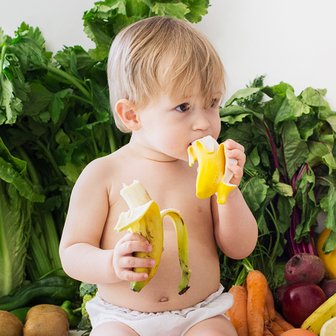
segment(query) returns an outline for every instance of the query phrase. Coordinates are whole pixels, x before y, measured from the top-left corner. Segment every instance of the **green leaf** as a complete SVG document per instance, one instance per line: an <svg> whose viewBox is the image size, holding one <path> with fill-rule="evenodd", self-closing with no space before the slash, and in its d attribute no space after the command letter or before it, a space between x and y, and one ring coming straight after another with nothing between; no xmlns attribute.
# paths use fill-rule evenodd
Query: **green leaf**
<svg viewBox="0 0 336 336"><path fill-rule="evenodd" d="M336 115L331 115L333 116L330 116L325 120L329 123L333 130L333 132L336 132Z"/></svg>
<svg viewBox="0 0 336 336"><path fill-rule="evenodd" d="M33 202L44 202L44 195L40 194L25 176L26 170L26 163L23 161L12 156L7 148L3 142L0 137L0 179L8 183L13 185L18 191L20 195Z"/></svg>
<svg viewBox="0 0 336 336"><path fill-rule="evenodd" d="M291 90L287 90L286 94L286 98L283 100L281 105L277 112L275 119L275 125L276 125L282 122L291 120L295 120L305 114L309 114L310 110L309 106L304 103L294 95L294 94Z"/></svg>
<svg viewBox="0 0 336 336"><path fill-rule="evenodd" d="M4 33L3 29L0 27L0 48L3 47L4 44L7 38L5 34Z"/></svg>
<svg viewBox="0 0 336 336"><path fill-rule="evenodd" d="M58 123L60 120L62 112L64 109L64 102L65 98L69 96L73 90L69 89L65 89L63 90L58 92L54 94L50 103L49 108L51 119L54 124Z"/></svg>
<svg viewBox="0 0 336 336"><path fill-rule="evenodd" d="M258 152L258 148L256 147L249 153L248 157L249 161L250 159L252 163L256 168L260 163L260 157Z"/></svg>
<svg viewBox="0 0 336 336"><path fill-rule="evenodd" d="M304 90L303 90L301 94L302 98L302 101L309 106L320 107L328 106L329 105L325 99L324 97L327 91L325 89L323 90L316 90L310 87L309 87Z"/></svg>
<svg viewBox="0 0 336 336"><path fill-rule="evenodd" d="M327 187L327 193L322 197L320 201L320 205L323 211L325 212L326 216L324 223L324 226L329 229L336 232L336 224L335 220L336 216L336 178L331 176L328 176L321 179L323 184L323 185Z"/></svg>
<svg viewBox="0 0 336 336"><path fill-rule="evenodd" d="M236 123L240 123L247 117L252 117L254 116L260 119L263 117L259 115L259 114L250 109L237 105L228 105L230 106L223 107L220 111L221 121L227 123L231 125Z"/></svg>
<svg viewBox="0 0 336 336"><path fill-rule="evenodd" d="M5 78L0 78L0 92L2 93L0 97L0 125L4 123L9 124L14 124L19 114L21 114L22 108L22 102L15 96L13 84Z"/></svg>
<svg viewBox="0 0 336 336"><path fill-rule="evenodd" d="M315 166L323 162L323 157L329 154L330 150L329 146L324 143L315 141L311 141L308 145L309 150L309 154L307 158L307 164L308 162L311 166ZM330 168L332 169L332 165Z"/></svg>
<svg viewBox="0 0 336 336"><path fill-rule="evenodd" d="M1 266L0 279L0 297L8 294L14 289L20 286L23 282L25 278L25 272L27 249L31 224L31 205L27 200L20 196L17 190L12 186L0 180L0 262Z"/></svg>
<svg viewBox="0 0 336 336"><path fill-rule="evenodd" d="M190 11L187 5L183 3L177 2L179 3L166 3L156 2L151 9L154 14L160 16L168 16L175 17L179 19L183 19L187 13L191 12Z"/></svg>
<svg viewBox="0 0 336 336"><path fill-rule="evenodd" d="M41 82L33 82L31 85L31 90L27 104L25 104L24 110L25 114L34 117L35 120L40 120L40 119L39 115L47 110L48 106L52 100L53 98L53 93L48 90Z"/></svg>
<svg viewBox="0 0 336 336"><path fill-rule="evenodd" d="M286 196L284 197L289 197L293 196L293 191L292 187L288 184L280 182L273 184L274 191L275 189L279 195Z"/></svg>
<svg viewBox="0 0 336 336"><path fill-rule="evenodd" d="M201 21L203 16L205 16L208 12L209 1L207 0L181 0L186 4L187 4L189 11L185 16L187 20L188 20L193 23L196 23Z"/></svg>
<svg viewBox="0 0 336 336"><path fill-rule="evenodd" d="M247 203L252 211L255 211L259 209L266 198L267 192L268 187L265 180L261 178L257 177L252 177L246 182L244 184L241 189L242 192Z"/></svg>
<svg viewBox="0 0 336 336"><path fill-rule="evenodd" d="M226 107L232 105L232 103L238 100L247 98L260 91L263 88L245 88L239 90L235 93L226 101L225 106Z"/></svg>
<svg viewBox="0 0 336 336"><path fill-rule="evenodd" d="M277 96L285 98L288 92L294 93L294 88L289 84L284 82L280 82L280 83L271 87L269 86L264 87L263 90L264 92L274 99L276 95Z"/></svg>
<svg viewBox="0 0 336 336"><path fill-rule="evenodd" d="M295 204L295 200L292 197L282 196L280 194L277 204L279 214L278 218L277 227L280 233L286 233L287 231L290 227L291 219L291 215Z"/></svg>
<svg viewBox="0 0 336 336"><path fill-rule="evenodd" d="M282 124L282 129L283 137L282 135L283 144L283 148L285 163L289 178L291 179L296 171L307 159L309 152L306 142L302 140L295 124L292 120L291 122L287 122Z"/></svg>

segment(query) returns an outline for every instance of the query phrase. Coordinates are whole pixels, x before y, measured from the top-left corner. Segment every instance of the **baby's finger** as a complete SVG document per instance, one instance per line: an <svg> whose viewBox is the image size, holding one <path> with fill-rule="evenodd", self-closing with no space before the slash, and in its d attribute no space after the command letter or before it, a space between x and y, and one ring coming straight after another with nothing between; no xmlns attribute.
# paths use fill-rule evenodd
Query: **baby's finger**
<svg viewBox="0 0 336 336"><path fill-rule="evenodd" d="M231 150L227 150L226 152L227 158L232 159L234 159L238 161L238 165L243 167L246 161L246 155L239 149L233 149Z"/></svg>
<svg viewBox="0 0 336 336"><path fill-rule="evenodd" d="M141 241L148 242L145 237L138 233L132 232L127 232L119 241L119 242L134 241Z"/></svg>
<svg viewBox="0 0 336 336"><path fill-rule="evenodd" d="M155 265L155 261L154 260L149 258L129 257L124 257L119 260L119 264L120 268L126 268L130 269L138 267L150 268L154 266Z"/></svg>
<svg viewBox="0 0 336 336"><path fill-rule="evenodd" d="M243 152L245 151L244 146L243 146L237 142L231 139L228 139L224 141L225 148L229 150L234 149L238 149Z"/></svg>
<svg viewBox="0 0 336 336"><path fill-rule="evenodd" d="M126 241L119 244L119 254L122 255L129 255L135 252L150 252L152 248L151 247L147 240L143 241L135 240L128 240L130 241Z"/></svg>
<svg viewBox="0 0 336 336"><path fill-rule="evenodd" d="M239 184L241 179L243 176L243 168L237 165L235 166L230 167L231 172L232 170L233 176L230 182L235 184Z"/></svg>
<svg viewBox="0 0 336 336"><path fill-rule="evenodd" d="M120 279L123 280L131 282L136 281L144 281L148 278L148 274L146 273L139 273L129 270L124 270L120 272Z"/></svg>

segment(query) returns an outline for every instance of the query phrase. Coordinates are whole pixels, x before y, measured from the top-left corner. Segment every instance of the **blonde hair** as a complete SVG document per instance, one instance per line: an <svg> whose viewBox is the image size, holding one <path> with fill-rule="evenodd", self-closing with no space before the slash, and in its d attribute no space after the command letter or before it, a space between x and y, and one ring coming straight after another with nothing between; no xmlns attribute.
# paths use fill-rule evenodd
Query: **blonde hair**
<svg viewBox="0 0 336 336"><path fill-rule="evenodd" d="M224 91L224 69L220 59L214 48L205 36L193 28L191 24L185 21L166 17L156 16L136 22L122 30L115 38L110 49L108 64L108 76L110 100L115 122L118 128L125 133L130 132L120 120L114 108L115 103L120 99L124 98L134 103L137 108L142 107L149 103L149 100L161 93L165 93L173 96L185 96L198 82L204 99L205 106L210 106L214 93L220 90Z"/></svg>

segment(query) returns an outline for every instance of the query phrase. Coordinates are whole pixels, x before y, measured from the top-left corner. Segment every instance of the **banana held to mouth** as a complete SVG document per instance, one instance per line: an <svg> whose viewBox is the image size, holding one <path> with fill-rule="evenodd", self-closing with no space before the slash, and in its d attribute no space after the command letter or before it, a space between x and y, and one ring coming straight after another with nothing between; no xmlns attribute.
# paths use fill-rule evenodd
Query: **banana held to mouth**
<svg viewBox="0 0 336 336"><path fill-rule="evenodd" d="M201 199L205 199L217 193L217 203L222 204L226 203L229 194L238 186L230 183L233 173L228 169L229 160L226 159L224 143L218 144L216 140L210 136L208 136L195 140L188 148L189 167L191 167L198 160L198 166L196 184L196 196ZM236 160L231 159L230 163L237 164Z"/></svg>
<svg viewBox="0 0 336 336"><path fill-rule="evenodd" d="M150 197L145 189L139 181L135 181L131 184L123 187L120 193L128 205L129 210L120 214L115 229L120 232L126 230L140 234L148 240L152 247L151 252L135 252L134 256L142 258L150 258L155 260L155 265L151 268L134 268L135 272L143 273L144 272L148 274L148 278L144 281L135 282L131 282L130 286L133 291L139 292L143 287L147 285L157 272L160 262L163 249L163 219L166 215L171 218L174 224L178 243L178 253L181 270L181 278L178 290L180 295L186 292L189 288L189 281L191 272L188 266L188 236L186 226L183 221L182 217L178 211L174 209L165 209L160 211L159 206Z"/></svg>

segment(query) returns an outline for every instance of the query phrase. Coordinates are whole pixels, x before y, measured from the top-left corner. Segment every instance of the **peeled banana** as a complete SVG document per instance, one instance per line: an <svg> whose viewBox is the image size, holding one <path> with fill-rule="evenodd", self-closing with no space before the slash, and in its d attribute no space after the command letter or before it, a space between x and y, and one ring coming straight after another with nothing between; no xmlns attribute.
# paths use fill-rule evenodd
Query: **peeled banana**
<svg viewBox="0 0 336 336"><path fill-rule="evenodd" d="M172 220L174 224L178 243L178 253L181 270L181 278L178 289L179 294L185 293L188 289L191 272L188 265L188 238L186 226L179 212L173 209L167 209L160 211L159 206L150 197L145 189L139 181L135 181L131 184L123 187L120 193L128 205L129 210L120 214L115 229L120 232L126 230L140 234L148 240L152 247L152 251L148 253L142 252L135 252L134 256L144 258L150 258L155 260L155 265L151 268L134 268L135 272L147 273L148 277L145 281L131 282L130 286L133 291L138 292L149 283L156 273L159 266L163 249L163 240L164 236L163 223L163 218L168 215Z"/></svg>
<svg viewBox="0 0 336 336"><path fill-rule="evenodd" d="M317 334L319 334L322 326L326 321L336 316L336 294L332 296L320 306L305 320L301 326L301 328L309 330Z"/></svg>
<svg viewBox="0 0 336 336"><path fill-rule="evenodd" d="M195 140L188 148L189 167L191 167L198 160L198 167L196 183L196 196L201 199L205 199L217 193L217 203L222 204L226 203L228 195L238 186L230 183L233 174L228 168L228 160L226 160L224 143L219 145L215 139L210 136L208 136ZM236 160L232 160L232 163L236 163Z"/></svg>

